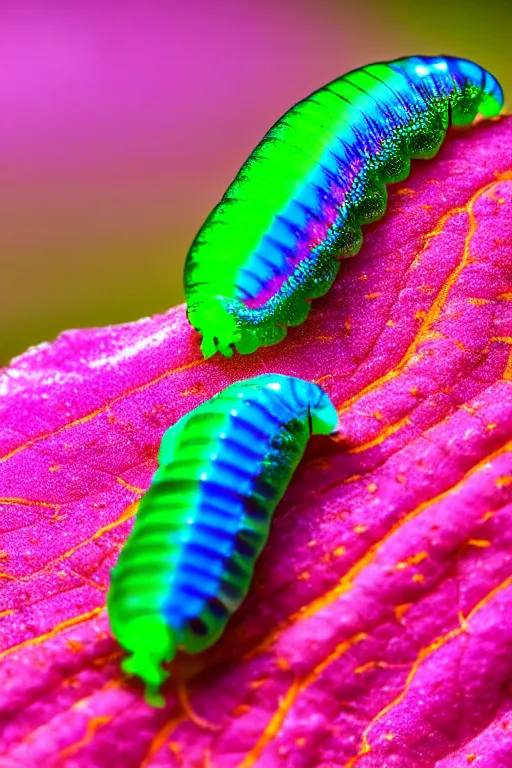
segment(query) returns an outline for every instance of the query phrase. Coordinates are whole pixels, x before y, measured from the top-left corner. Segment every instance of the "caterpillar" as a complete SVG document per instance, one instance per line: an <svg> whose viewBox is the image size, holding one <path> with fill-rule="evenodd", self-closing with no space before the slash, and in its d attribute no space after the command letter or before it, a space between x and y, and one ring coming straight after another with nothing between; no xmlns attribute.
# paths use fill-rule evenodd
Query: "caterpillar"
<svg viewBox="0 0 512 768"><path fill-rule="evenodd" d="M310 300L325 295L336 278L340 259L354 255L362 245L361 225L382 218L387 204L386 185L408 177L411 158L431 158L438 152L450 124L469 125L479 112L484 118L498 115L503 105L503 92L495 77L471 61L450 57L414 57L362 67L334 80L291 108L268 132L249 157L196 236L186 258L184 278L189 323L202 334L201 351L206 358L218 352L231 357L234 346L242 355L283 340L289 326L301 325L310 311Z"/></svg>
<svg viewBox="0 0 512 768"><path fill-rule="evenodd" d="M112 633L131 655L122 662L123 670L144 680L146 701L156 707L165 702L158 689L168 676L161 664L172 660L178 648L197 654L214 643L222 633L231 614L238 608L249 588L255 563L267 539L272 513L284 493L303 454L310 434L329 434L337 431L338 415L326 393L315 384L290 376L268 374L235 383L184 416L164 434L159 451L158 468L147 493L142 497L133 528L112 572L107 604Z"/></svg>

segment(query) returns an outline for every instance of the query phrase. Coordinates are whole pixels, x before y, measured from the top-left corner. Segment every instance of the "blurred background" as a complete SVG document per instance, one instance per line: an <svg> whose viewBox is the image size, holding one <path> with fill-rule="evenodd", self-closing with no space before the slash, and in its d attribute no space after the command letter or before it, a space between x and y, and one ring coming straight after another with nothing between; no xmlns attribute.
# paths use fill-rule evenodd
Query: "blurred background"
<svg viewBox="0 0 512 768"><path fill-rule="evenodd" d="M339 0L148 0L132 3L128 0L0 0L0 286L0 365L30 345L52 338L65 328L122 322L162 311L183 300L182 264L189 245L211 207L215 204L250 151L274 121L296 101L347 70L375 61L417 53L446 53L471 58L490 69L512 95L512 66L510 48L511 3L454 0L346 2Z"/></svg>

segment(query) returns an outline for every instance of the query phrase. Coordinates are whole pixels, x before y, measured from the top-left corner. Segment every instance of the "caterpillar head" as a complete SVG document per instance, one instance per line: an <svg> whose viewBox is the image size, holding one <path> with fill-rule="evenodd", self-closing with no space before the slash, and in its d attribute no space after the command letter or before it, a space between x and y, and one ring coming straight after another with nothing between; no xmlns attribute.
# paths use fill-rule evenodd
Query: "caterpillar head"
<svg viewBox="0 0 512 768"><path fill-rule="evenodd" d="M218 351L226 357L231 357L233 353L233 347L240 339L240 333L237 327L236 317L228 311L225 298L219 296L208 299L200 303L189 305L187 312L188 318L192 326L202 334L201 350L205 358L211 357Z"/></svg>
<svg viewBox="0 0 512 768"><path fill-rule="evenodd" d="M337 435L339 428L339 421L338 414L335 407L326 393L317 386L320 393L316 404L310 408L312 434Z"/></svg>
<svg viewBox="0 0 512 768"><path fill-rule="evenodd" d="M125 672L136 675L146 683L145 699L148 704L155 707L164 707L165 699L159 692L159 688L169 675L162 667L162 663L172 660L176 652L176 644L171 631L161 616L149 614L145 616L138 616L125 622L120 630L116 635L120 643L131 655L122 662L121 666Z"/></svg>

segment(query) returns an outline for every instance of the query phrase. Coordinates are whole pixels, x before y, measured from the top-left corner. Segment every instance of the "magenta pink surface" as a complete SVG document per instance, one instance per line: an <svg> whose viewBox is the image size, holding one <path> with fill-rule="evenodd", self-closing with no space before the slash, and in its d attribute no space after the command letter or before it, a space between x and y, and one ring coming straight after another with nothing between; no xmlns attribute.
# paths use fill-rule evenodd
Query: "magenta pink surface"
<svg viewBox="0 0 512 768"><path fill-rule="evenodd" d="M290 332L285 343L247 358L201 360L197 335L188 326L182 306L164 315L117 327L68 332L16 359L0 378L0 602L0 763L1 767L223 768L259 766L391 768L499 768L512 765L512 421L512 119L508 118L451 137L436 161L415 164L411 178L391 193L387 217L365 231L365 245L357 257L343 264L336 288L315 304L308 323ZM109 573L131 526L136 503L150 482L161 433L179 417L234 380L272 370L321 382L340 410L343 440L337 445L323 437L314 440L275 517L269 545L260 559L253 588L220 642L204 656L177 658L166 686L167 708L155 711L144 703L141 685L120 672L121 651L110 634L104 605Z"/></svg>

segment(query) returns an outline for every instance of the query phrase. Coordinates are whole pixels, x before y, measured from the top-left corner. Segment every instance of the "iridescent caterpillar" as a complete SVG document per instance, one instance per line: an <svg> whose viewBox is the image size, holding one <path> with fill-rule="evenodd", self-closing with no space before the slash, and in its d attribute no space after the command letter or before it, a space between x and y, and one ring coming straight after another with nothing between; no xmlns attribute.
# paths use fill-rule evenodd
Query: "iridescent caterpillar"
<svg viewBox="0 0 512 768"><path fill-rule="evenodd" d="M141 500L133 529L112 572L107 603L112 632L131 656L122 663L125 671L138 675L146 684L146 700L157 707L164 702L158 690L167 675L161 664L172 660L178 648L196 654L214 643L248 591L255 563L267 539L273 511L283 495L304 452L310 434L329 434L338 428L337 412L326 394L316 385L294 377L268 374L235 383L182 418L164 434L159 453L159 466L148 491Z"/></svg>
<svg viewBox="0 0 512 768"><path fill-rule="evenodd" d="M475 63L450 57L410 57L386 63L374 63L331 82L291 108L270 130L254 150L200 230L188 254L185 269L185 287L189 321L203 336L201 349L206 358L218 351L230 357L233 344L240 353L246 354L284 339L287 327L302 324L309 312L311 299L324 295L333 283L339 268L339 259L356 254L362 243L361 225L378 219L384 214L387 198L385 184L402 180L409 175L410 158L431 158L437 153L450 123L463 126L472 122L478 113L488 118L497 115L503 105L503 91L494 77Z"/></svg>

